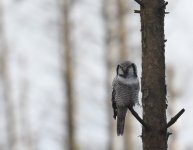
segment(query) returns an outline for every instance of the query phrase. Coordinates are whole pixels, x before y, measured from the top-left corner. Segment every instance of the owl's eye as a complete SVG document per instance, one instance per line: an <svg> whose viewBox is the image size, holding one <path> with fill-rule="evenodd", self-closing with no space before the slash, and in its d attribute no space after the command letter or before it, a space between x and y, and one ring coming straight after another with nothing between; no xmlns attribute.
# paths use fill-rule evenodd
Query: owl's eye
<svg viewBox="0 0 193 150"><path fill-rule="evenodd" d="M130 74L130 75L134 73L133 70L132 66L131 68L130 66L128 69L128 74Z"/></svg>
<svg viewBox="0 0 193 150"><path fill-rule="evenodd" d="M119 75L124 75L124 73L122 69L123 68L119 68Z"/></svg>

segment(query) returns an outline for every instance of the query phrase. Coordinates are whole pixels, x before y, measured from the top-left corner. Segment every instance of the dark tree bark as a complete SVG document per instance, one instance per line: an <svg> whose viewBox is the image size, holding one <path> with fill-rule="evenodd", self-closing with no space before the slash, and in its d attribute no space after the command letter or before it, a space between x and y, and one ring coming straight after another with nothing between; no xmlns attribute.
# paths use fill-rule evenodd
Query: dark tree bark
<svg viewBox="0 0 193 150"><path fill-rule="evenodd" d="M73 77L72 54L72 47L70 37L70 29L71 31L70 24L70 20L69 13L71 0L64 0L64 9L63 7L64 15L64 36L65 54L64 63L66 68L65 71L64 75L66 84L67 103L67 109L66 107L67 113L67 121L68 139L68 149L71 150L75 150L76 148L74 130L74 106L73 87Z"/></svg>
<svg viewBox="0 0 193 150"><path fill-rule="evenodd" d="M142 95L143 113L143 119L149 126L149 130L143 127L142 134L143 150L167 150L167 134L166 130L162 130L166 125L166 95L165 72L165 60L164 25L165 8L164 4L165 4L164 0L143 0L141 1L137 1L141 6L141 21L142 43L142 89L143 97Z"/></svg>

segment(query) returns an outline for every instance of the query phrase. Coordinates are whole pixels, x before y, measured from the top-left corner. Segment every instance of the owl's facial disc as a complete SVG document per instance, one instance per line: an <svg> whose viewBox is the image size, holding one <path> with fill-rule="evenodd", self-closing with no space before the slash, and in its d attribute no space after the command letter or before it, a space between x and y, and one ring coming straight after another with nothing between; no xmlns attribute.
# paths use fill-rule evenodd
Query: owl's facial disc
<svg viewBox="0 0 193 150"><path fill-rule="evenodd" d="M128 75L134 75L134 71L132 66L129 66L128 69Z"/></svg>
<svg viewBox="0 0 193 150"><path fill-rule="evenodd" d="M124 67L119 66L118 73L119 76L126 78L127 74L127 69L123 68Z"/></svg>

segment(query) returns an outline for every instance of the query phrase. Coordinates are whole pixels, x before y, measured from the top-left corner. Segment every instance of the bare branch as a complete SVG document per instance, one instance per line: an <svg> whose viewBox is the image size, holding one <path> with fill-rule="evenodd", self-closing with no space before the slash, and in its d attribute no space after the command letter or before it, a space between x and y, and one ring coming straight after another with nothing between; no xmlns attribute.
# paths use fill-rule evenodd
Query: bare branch
<svg viewBox="0 0 193 150"><path fill-rule="evenodd" d="M140 0L135 0L140 6L144 8L144 3Z"/></svg>
<svg viewBox="0 0 193 150"><path fill-rule="evenodd" d="M142 11L138 10L134 10L134 13L140 13Z"/></svg>
<svg viewBox="0 0 193 150"><path fill-rule="evenodd" d="M159 8L161 9L165 9L166 7L167 4L168 6L168 2L166 2Z"/></svg>
<svg viewBox="0 0 193 150"><path fill-rule="evenodd" d="M183 109L179 112L172 118L171 119L167 124L166 127L163 128L163 132L165 130L174 124L177 120L185 111L185 109Z"/></svg>
<svg viewBox="0 0 193 150"><path fill-rule="evenodd" d="M166 134L167 138L168 141L169 136L173 134L169 132L167 132L167 136Z"/></svg>
<svg viewBox="0 0 193 150"><path fill-rule="evenodd" d="M148 129L148 125L143 121L135 111L133 108L129 107L129 109L135 118L147 129Z"/></svg>

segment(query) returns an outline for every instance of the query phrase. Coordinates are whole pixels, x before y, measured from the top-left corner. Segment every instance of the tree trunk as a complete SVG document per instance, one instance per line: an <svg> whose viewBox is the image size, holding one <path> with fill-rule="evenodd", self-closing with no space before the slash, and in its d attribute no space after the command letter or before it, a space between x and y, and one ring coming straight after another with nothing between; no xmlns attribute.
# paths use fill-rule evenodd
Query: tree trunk
<svg viewBox="0 0 193 150"><path fill-rule="evenodd" d="M34 149L33 141L32 138L31 125L29 121L30 121L28 107L28 105L27 105L29 101L28 97L29 91L29 83L27 79L23 76L26 76L26 74L23 74L20 82L20 102L19 106L20 114L20 124L22 129L21 136L21 141L23 149L32 150ZM27 68L26 67L28 66L21 66L21 73L25 72ZM26 64L25 60L24 62L23 60L22 64Z"/></svg>
<svg viewBox="0 0 193 150"><path fill-rule="evenodd" d="M6 48L5 50L4 48L4 57L2 61L3 61L2 72L3 70L3 90L5 91L3 91L5 103L5 111L7 123L6 122L7 129L8 143L9 150L17 150L18 138L16 128L16 122L15 109L13 100L11 95L12 91L11 82L9 71L8 59L9 55Z"/></svg>
<svg viewBox="0 0 193 150"><path fill-rule="evenodd" d="M72 1L68 0L64 0L64 38L65 54L64 63L66 66L64 67L66 67L64 76L65 76L66 87L67 101L67 120L68 138L68 142L69 150L75 150L75 143L74 126L74 105L73 88L73 77L72 54L72 49L70 37L70 18L69 18L70 2Z"/></svg>
<svg viewBox="0 0 193 150"><path fill-rule="evenodd" d="M127 24L126 23L126 16L128 12L129 8L127 0L117 0L118 14L118 18L117 16L118 22L118 37L119 41L120 55L120 59L121 61L126 60L128 59L129 53L129 48L127 44L128 44L127 39L128 29L129 29ZM132 139L132 121L131 114L129 113L127 113L127 117L125 121L126 121L125 124L124 142L124 149L127 150L133 150L134 148L133 142Z"/></svg>
<svg viewBox="0 0 193 150"><path fill-rule="evenodd" d="M142 95L143 113L143 118L145 122L149 125L149 130L143 127L142 136L143 146L143 150L167 150L167 141L166 130L161 132L161 129L166 126L166 96L165 73L165 55L164 32L164 25L165 7L163 7L165 3L164 0L141 0L145 7L141 6L141 20L142 42L142 89L143 97Z"/></svg>
<svg viewBox="0 0 193 150"><path fill-rule="evenodd" d="M115 150L115 135L114 130L113 117L112 108L110 102L111 104L111 95L112 89L111 91L112 84L111 86L112 76L113 64L112 53L113 47L112 49L113 39L113 31L111 25L112 27L112 18L113 16L112 9L110 9L110 7L112 4L112 0L105 0L104 3L103 7L103 11L106 28L106 62L107 72L106 77L107 77L106 81L107 93L107 108L108 131L108 137L107 150Z"/></svg>
<svg viewBox="0 0 193 150"><path fill-rule="evenodd" d="M10 52L8 48L7 47L7 42L5 38L4 32L3 21L3 8L2 1L0 1L0 42L0 70L3 88L3 94L5 109L6 126L7 138L7 146L9 150L17 150L18 138L16 130L16 123L15 108L12 96L11 76L10 71L9 58Z"/></svg>
<svg viewBox="0 0 193 150"><path fill-rule="evenodd" d="M119 46L121 53L120 51L121 60L128 59L128 55L127 42L127 30L128 26L126 26L126 18L128 7L126 1L127 0L117 0L118 12L118 18L117 16L118 22L118 32Z"/></svg>

